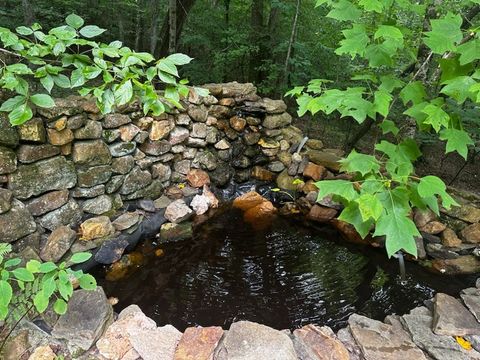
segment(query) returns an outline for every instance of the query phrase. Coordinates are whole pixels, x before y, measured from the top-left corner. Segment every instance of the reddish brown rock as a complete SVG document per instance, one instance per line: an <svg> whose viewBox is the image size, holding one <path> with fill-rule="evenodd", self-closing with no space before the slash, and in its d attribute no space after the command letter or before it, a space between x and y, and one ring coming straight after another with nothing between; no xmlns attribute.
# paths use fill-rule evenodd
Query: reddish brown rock
<svg viewBox="0 0 480 360"><path fill-rule="evenodd" d="M60 190L58 191L53 191L45 194L39 197L33 199L26 204L27 208L31 214L35 216L39 216L56 209L66 204L68 200L69 192L68 190Z"/></svg>
<svg viewBox="0 0 480 360"><path fill-rule="evenodd" d="M246 211L262 203L267 201L266 199L261 196L261 195L254 191L250 191L250 192L244 194L233 201L233 207Z"/></svg>
<svg viewBox="0 0 480 360"><path fill-rule="evenodd" d="M230 118L230 126L235 130L239 132L244 130L243 129L245 128L246 124L246 120L237 116L233 116L235 117Z"/></svg>
<svg viewBox="0 0 480 360"><path fill-rule="evenodd" d="M230 107L235 105L235 100L232 98L223 98L219 100L218 104L222 106L228 106Z"/></svg>
<svg viewBox="0 0 480 360"><path fill-rule="evenodd" d="M161 121L153 121L152 124L149 136L150 140L154 141L166 138L169 133L173 130L175 126L174 122L172 122L167 120L163 120Z"/></svg>
<svg viewBox="0 0 480 360"><path fill-rule="evenodd" d="M322 179L323 179L326 174L327 169L323 166L315 164L311 162L309 162L305 167L305 168L303 172L303 176L315 180L313 181L318 181Z"/></svg>
<svg viewBox="0 0 480 360"><path fill-rule="evenodd" d="M199 188L210 184L210 178L207 172L204 171L200 169L192 169L188 172L187 176L187 180L190 185L191 186L195 188Z"/></svg>
<svg viewBox="0 0 480 360"><path fill-rule="evenodd" d="M446 228L441 234L441 236L442 244L447 247L457 247L461 245L462 241L461 241L453 230L449 228Z"/></svg>
<svg viewBox="0 0 480 360"><path fill-rule="evenodd" d="M72 130L68 129L63 129L65 130L58 131L54 129L47 129L48 136L49 142L53 145L64 145L73 141L74 137Z"/></svg>
<svg viewBox="0 0 480 360"><path fill-rule="evenodd" d="M216 197L206 184L203 187L203 195L206 196L210 204L210 207L213 208L217 208L219 204L219 200Z"/></svg>
<svg viewBox="0 0 480 360"><path fill-rule="evenodd" d="M359 244L367 244L368 240L367 239L363 239L360 235L351 224L350 224L338 219L333 219L332 218L331 223L341 234L345 239L351 242Z"/></svg>
<svg viewBox="0 0 480 360"><path fill-rule="evenodd" d="M254 166L256 167L253 167L251 175L252 177L261 181L274 181L275 179L275 173L274 173L259 166Z"/></svg>
<svg viewBox="0 0 480 360"><path fill-rule="evenodd" d="M348 351L345 347L336 337L331 329L327 327L318 327L314 325L308 325L293 331L294 339L294 345L296 349L299 348L311 355L315 356L315 359L322 360L349 360L350 358ZM297 353L302 352L297 350Z"/></svg>
<svg viewBox="0 0 480 360"><path fill-rule="evenodd" d="M221 327L209 327L205 328L197 327L188 327L185 331L177 346L174 357L174 360L212 360L214 351L224 332Z"/></svg>
<svg viewBox="0 0 480 360"><path fill-rule="evenodd" d="M466 255L451 259L436 259L432 260L432 269L441 273L452 275L467 274L471 274L475 273L480 272L480 260L472 255Z"/></svg>
<svg viewBox="0 0 480 360"><path fill-rule="evenodd" d="M313 191L318 192L319 189L318 188L313 180L312 180L307 181L307 182L300 186L301 190L302 191L307 194Z"/></svg>
<svg viewBox="0 0 480 360"><path fill-rule="evenodd" d="M422 227L420 227L420 230L426 233L434 235L442 232L446 229L446 225L438 221L432 221Z"/></svg>
<svg viewBox="0 0 480 360"><path fill-rule="evenodd" d="M328 222L334 218L337 214L337 210L317 205L314 205L310 210L307 216L307 219L318 222L325 223L323 222Z"/></svg>
<svg viewBox="0 0 480 360"><path fill-rule="evenodd" d="M470 225L463 229L461 233L466 242L471 243L480 243L480 223L478 223Z"/></svg>
<svg viewBox="0 0 480 360"><path fill-rule="evenodd" d="M244 216L244 221L249 223L256 229L261 229L265 228L269 226L274 215L276 214L277 210L271 202L265 200L265 201L245 211Z"/></svg>
<svg viewBox="0 0 480 360"><path fill-rule="evenodd" d="M414 221L417 227L419 228L423 227L428 224L428 223L437 219L436 215L433 211L429 210L424 210L416 209L414 212Z"/></svg>

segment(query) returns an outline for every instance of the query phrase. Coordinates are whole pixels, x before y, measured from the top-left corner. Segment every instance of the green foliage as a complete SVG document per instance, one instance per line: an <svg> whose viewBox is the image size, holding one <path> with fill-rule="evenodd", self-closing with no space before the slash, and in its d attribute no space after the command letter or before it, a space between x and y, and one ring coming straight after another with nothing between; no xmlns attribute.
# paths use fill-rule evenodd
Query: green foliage
<svg viewBox="0 0 480 360"><path fill-rule="evenodd" d="M89 274L84 274L81 270L73 271L70 266L87 261L92 255L88 253L76 253L67 261L57 265L52 262L42 262L35 260L28 261L25 266L21 266L21 258L4 259L11 251L11 245L0 242L0 321L4 321L6 325L5 329L10 330L22 317L45 313L50 304L53 304L53 310L60 315L64 314L67 310L69 300L74 292L73 283L77 281L82 289L91 290L96 289L96 280Z"/></svg>
<svg viewBox="0 0 480 360"><path fill-rule="evenodd" d="M143 105L144 114L150 113L157 115L174 107L181 108L180 99L188 94L189 90L185 81L179 81L178 66L187 64L193 59L186 55L177 53L158 60L148 53L134 51L124 45L119 41L114 41L107 44L91 40L107 31L95 25L84 25L84 19L72 13L65 20L66 24L43 32L41 26L36 23L29 27L20 25L14 32L0 26L0 40L5 48L14 53L18 62L10 65L3 65L0 69L0 87L15 92L15 96L3 103L0 110L6 112L12 125L19 125L31 119L35 107L48 108L56 106L50 94L54 87L69 89L77 89L82 96L91 95L95 98L98 106L103 113L110 113L114 107L126 104L137 98ZM39 81L45 92L37 93L31 86L32 81ZM162 85L165 89L162 95L157 90Z"/></svg>
<svg viewBox="0 0 480 360"><path fill-rule="evenodd" d="M456 152L466 159L468 154L468 147L474 144L457 113L459 105L479 106L480 100L480 70L478 66L480 38L478 32L478 24L472 24L471 28L462 29L462 15L451 12L442 13L443 8L434 9L439 18L430 20L430 30L422 34L420 28L410 31L405 25L405 19L426 15L425 10L409 0L394 2L387 0L343 0L339 1L321 0L316 3L330 9L328 16L343 22L345 28L342 32L344 37L335 52L339 55L347 55L360 62L362 71L352 77L352 81L361 81L366 86L346 87L342 88L323 80L315 80L306 86L293 89L286 94L296 97L299 115L322 112L327 115L335 113L361 123L369 118L395 141L382 140L375 145L374 155L361 154L353 150L341 163L341 169L354 175L355 183L342 180L327 180L317 182L319 200L330 194L346 206L338 218L353 225L363 238L372 231L374 236L385 236L387 254L391 256L396 252L402 250L417 256L415 237L420 235L411 217L413 208L429 209L439 214L439 203L446 208L458 205L446 190L446 186L440 178L433 176L417 177L414 172L414 162L422 155L414 139L400 140L399 135L403 120L397 115L402 114L415 119L418 131L435 134L446 143L446 152ZM418 64L419 70L400 78L399 60L408 58L423 62ZM439 69L432 79L419 79L420 70L431 60L431 67ZM429 52L427 58L417 58L414 49L424 45Z"/></svg>

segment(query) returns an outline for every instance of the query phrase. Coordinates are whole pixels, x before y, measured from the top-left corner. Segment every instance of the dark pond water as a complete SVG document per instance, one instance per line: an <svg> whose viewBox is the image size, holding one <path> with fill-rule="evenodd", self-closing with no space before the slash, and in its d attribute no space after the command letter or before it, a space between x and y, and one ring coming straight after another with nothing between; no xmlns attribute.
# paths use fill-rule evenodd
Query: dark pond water
<svg viewBox="0 0 480 360"><path fill-rule="evenodd" d="M403 314L431 297L437 290L455 295L463 288L472 284L473 278L462 279L431 274L416 264L407 263L408 280L404 283L399 282L398 274L398 264L396 260L387 260L383 250L362 249L342 243L335 232L328 228L314 230L299 223L283 218L275 218L270 226L259 230L244 222L242 212L230 208L220 212L208 221L195 229L193 239L178 243L162 245L147 241L138 251L144 253L143 264L125 277L116 281L108 281L100 275L104 272L98 269L99 283L105 288L107 295L119 298L117 311L133 303L138 304L145 313L156 321L159 326L169 323L181 330L193 325L222 325L227 329L231 322L238 320L249 320L259 322L279 329L288 328L292 329L308 323L326 324L335 329L342 327L352 312L361 313L380 320L390 313ZM165 254L159 257L154 252L161 248Z"/></svg>

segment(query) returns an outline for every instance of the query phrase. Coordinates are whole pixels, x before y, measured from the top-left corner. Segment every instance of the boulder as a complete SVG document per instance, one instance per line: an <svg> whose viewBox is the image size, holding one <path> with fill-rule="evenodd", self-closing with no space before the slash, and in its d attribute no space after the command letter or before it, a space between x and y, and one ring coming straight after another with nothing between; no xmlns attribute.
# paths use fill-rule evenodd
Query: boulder
<svg viewBox="0 0 480 360"><path fill-rule="evenodd" d="M179 126L174 128L169 137L169 143L172 145L180 144L189 138L189 133L188 129Z"/></svg>
<svg viewBox="0 0 480 360"><path fill-rule="evenodd" d="M16 155L14 151L6 147L0 146L0 175L12 173L17 169L17 159Z"/></svg>
<svg viewBox="0 0 480 360"><path fill-rule="evenodd" d="M136 148L136 143L134 142L117 142L119 143L115 143L108 146L112 157L116 158L126 156L131 154L135 152Z"/></svg>
<svg viewBox="0 0 480 360"><path fill-rule="evenodd" d="M332 208L325 207L317 205L313 205L307 215L307 219L318 222L323 223L329 222L331 220L336 217L337 213L337 210Z"/></svg>
<svg viewBox="0 0 480 360"><path fill-rule="evenodd" d="M134 169L126 176L123 184L120 190L120 194L125 195L131 194L139 190L144 188L149 185L152 181L152 177L149 171L145 170L145 172L138 167L134 167Z"/></svg>
<svg viewBox="0 0 480 360"><path fill-rule="evenodd" d="M116 219L112 223L116 230L121 231L126 230L130 228L138 223L140 219L140 214L136 212L129 212L121 215Z"/></svg>
<svg viewBox="0 0 480 360"><path fill-rule="evenodd" d="M58 262L65 254L70 248L73 243L76 239L76 232L68 226L60 226L53 231L48 238L40 253L40 257L43 261L47 261Z"/></svg>
<svg viewBox="0 0 480 360"><path fill-rule="evenodd" d="M468 226L464 228L461 232L461 234L465 241L469 243L473 243L475 244L480 243L480 223L476 223Z"/></svg>
<svg viewBox="0 0 480 360"><path fill-rule="evenodd" d="M25 141L39 143L45 143L47 138L46 133L45 127L42 118L32 118L32 119L23 124L18 127L18 132L20 140Z"/></svg>
<svg viewBox="0 0 480 360"><path fill-rule="evenodd" d="M267 200L258 193L255 191L250 191L234 199L233 204L232 206L239 209L243 211L246 211L268 200Z"/></svg>
<svg viewBox="0 0 480 360"><path fill-rule="evenodd" d="M473 359L480 359L480 354L473 350L468 351L459 346L453 337L444 335L438 335L433 332L431 327L433 319L431 312L425 307L419 307L410 311L410 313L402 316L401 319L409 333L410 333L415 344L423 350L434 359L456 360Z"/></svg>
<svg viewBox="0 0 480 360"><path fill-rule="evenodd" d="M214 358L220 360L232 360L236 359L251 360L297 360L297 358L292 341L288 335L284 332L275 330L266 326L252 322L246 321L239 321L231 325L222 342L216 350Z"/></svg>
<svg viewBox="0 0 480 360"><path fill-rule="evenodd" d="M125 175L131 171L135 163L133 156L130 155L126 156L112 159L112 162L111 167L113 172L119 174Z"/></svg>
<svg viewBox="0 0 480 360"><path fill-rule="evenodd" d="M173 223L165 223L161 225L160 231L160 235L159 242L162 243L174 242L186 240L192 238L193 233L192 222L184 222L179 224Z"/></svg>
<svg viewBox="0 0 480 360"><path fill-rule="evenodd" d="M135 139L137 135L141 132L140 128L133 124L126 124L128 125L121 126L119 129L120 135L120 139L125 142L130 142ZM148 137L148 132L147 135Z"/></svg>
<svg viewBox="0 0 480 360"><path fill-rule="evenodd" d="M204 195L195 195L190 204L190 207L195 211L196 215L201 215L207 212L209 208L209 198Z"/></svg>
<svg viewBox="0 0 480 360"><path fill-rule="evenodd" d="M193 211L186 204L184 200L178 199L169 204L166 208L164 217L169 221L175 223L179 223L189 218L193 215Z"/></svg>
<svg viewBox="0 0 480 360"><path fill-rule="evenodd" d="M10 210L13 197L13 193L9 190L2 188L0 188L0 214L2 214Z"/></svg>
<svg viewBox="0 0 480 360"><path fill-rule="evenodd" d="M23 203L15 199L11 203L11 208L6 212L0 215L0 238L2 242L10 243L20 239L30 234L34 233L37 227L30 213Z"/></svg>
<svg viewBox="0 0 480 360"><path fill-rule="evenodd" d="M207 172L204 171L200 169L192 169L188 172L187 176L187 180L190 185L191 186L195 188L199 188L210 184L210 178Z"/></svg>
<svg viewBox="0 0 480 360"><path fill-rule="evenodd" d="M101 238L105 238L114 234L115 230L110 220L107 216L101 216L97 217L91 218L83 222L80 226L81 236L81 240L86 241L94 240Z"/></svg>
<svg viewBox="0 0 480 360"><path fill-rule="evenodd" d="M434 334L443 335L455 336L476 335L480 334L480 325L475 318L462 304L459 300L449 295L441 293L437 293L434 302L434 309L432 326Z"/></svg>
<svg viewBox="0 0 480 360"><path fill-rule="evenodd" d="M122 114L114 113L110 113L112 114L107 114L104 119L102 124L105 129L112 129L117 128L123 125L125 125L131 122L131 120L129 116Z"/></svg>
<svg viewBox="0 0 480 360"><path fill-rule="evenodd" d="M322 165L330 170L337 172L340 170L340 163L341 157L331 152L326 151L314 150L307 151L307 156L309 157L310 161L318 165Z"/></svg>
<svg viewBox="0 0 480 360"><path fill-rule="evenodd" d="M17 131L17 127L12 126L9 121L6 113L2 112L0 115L0 145L11 147L16 147L19 141L19 135Z"/></svg>
<svg viewBox="0 0 480 360"><path fill-rule="evenodd" d="M263 126L268 129L275 129L285 127L291 124L292 120L292 117L287 113L283 113L281 114L276 114L270 115L270 114L266 116L264 121L263 122Z"/></svg>
<svg viewBox="0 0 480 360"><path fill-rule="evenodd" d="M107 165L111 163L111 159L112 157L108 147L102 140L91 140L89 141L82 141L74 142L73 147L72 154L72 158L75 164L92 166L99 165Z"/></svg>
<svg viewBox="0 0 480 360"><path fill-rule="evenodd" d="M155 141L148 140L146 141L140 145L140 150L145 153L149 155L158 156L166 153L170 151L172 146L172 144L165 140Z"/></svg>
<svg viewBox="0 0 480 360"><path fill-rule="evenodd" d="M462 255L457 258L451 259L434 259L432 262L432 268L438 272L447 274L451 275L468 274L472 274L480 272L480 260L476 256L470 255Z"/></svg>
<svg viewBox="0 0 480 360"><path fill-rule="evenodd" d="M111 178L112 172L110 165L102 165L100 166L95 166L89 167L85 169L77 169L78 183L78 187L93 187L102 184L106 183Z"/></svg>
<svg viewBox="0 0 480 360"><path fill-rule="evenodd" d="M349 317L348 323L350 330L355 340L361 349L366 359L405 359L428 360L423 353L412 340L408 332L406 332L398 322L391 325L359 315L354 314Z"/></svg>
<svg viewBox="0 0 480 360"><path fill-rule="evenodd" d="M110 196L106 195L100 195L98 197L86 200L82 205L83 211L90 214L99 215L103 214L111 210L112 208L112 200Z"/></svg>
<svg viewBox="0 0 480 360"><path fill-rule="evenodd" d="M69 195L69 190L59 190L47 193L39 197L33 199L26 203L28 210L31 214L35 216L39 216L59 208L67 203Z"/></svg>
<svg viewBox="0 0 480 360"><path fill-rule="evenodd" d="M75 200L71 199L66 204L61 207L57 209L47 213L41 217L38 221L41 226L51 231L55 230L58 227L64 225L77 225L81 221L83 213L79 205Z"/></svg>
<svg viewBox="0 0 480 360"><path fill-rule="evenodd" d="M204 123L194 123L192 126L192 131L190 135L190 136L194 138L198 138L205 139L207 135L207 125Z"/></svg>
<svg viewBox="0 0 480 360"><path fill-rule="evenodd" d="M26 144L20 146L17 150L17 157L19 162L28 164L40 160L52 157L57 155L60 153L60 149L57 147L49 144L33 145L24 145Z"/></svg>
<svg viewBox="0 0 480 360"><path fill-rule="evenodd" d="M327 171L325 167L320 165L315 164L311 162L309 162L305 167L303 171L303 176L307 178L313 179L314 181L318 181L322 179L323 179L326 174Z"/></svg>
<svg viewBox="0 0 480 360"><path fill-rule="evenodd" d="M108 326L112 323L113 315L113 310L107 299L103 290L100 286L92 291L84 290L75 290L69 302L67 312L58 319L52 331L52 336L58 339L65 340L71 349L78 349L86 351L97 341Z"/></svg>
<svg viewBox="0 0 480 360"><path fill-rule="evenodd" d="M190 327L185 330L176 348L173 360L212 360L215 349L219 343L224 333L223 328L216 326L211 327Z"/></svg>
<svg viewBox="0 0 480 360"><path fill-rule="evenodd" d="M320 327L313 325L306 325L299 329L296 329L293 333L293 343L297 353L302 353L305 355L301 358L305 358L319 360L351 360L348 352L344 345L338 340L332 330L328 327Z"/></svg>
<svg viewBox="0 0 480 360"><path fill-rule="evenodd" d="M47 129L49 143L56 146L60 146L65 145L72 142L74 139L73 131L67 128L60 131L58 131L55 129Z"/></svg>
<svg viewBox="0 0 480 360"><path fill-rule="evenodd" d="M441 236L442 244L447 247L457 247L461 245L463 241L461 241L453 230L449 228L446 228L441 234Z"/></svg>

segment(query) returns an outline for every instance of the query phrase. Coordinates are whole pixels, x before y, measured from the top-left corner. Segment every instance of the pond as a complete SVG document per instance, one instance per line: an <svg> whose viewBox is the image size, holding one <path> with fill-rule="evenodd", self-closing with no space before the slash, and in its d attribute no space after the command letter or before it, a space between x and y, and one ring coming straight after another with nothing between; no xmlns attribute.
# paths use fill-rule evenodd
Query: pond
<svg viewBox="0 0 480 360"><path fill-rule="evenodd" d="M118 297L117 311L131 304L136 304L159 325L172 324L182 332L186 327L196 325L206 326L219 325L227 328L233 321L246 320L258 322L279 329L293 329L309 323L327 325L336 330L344 326L350 314L357 312L382 321L387 314L403 314L431 298L437 290L457 296L460 290L475 283L472 277L450 277L429 273L422 267L414 263L407 263L407 279L403 282L399 280L397 259L387 260L383 249L363 248L344 243L332 228L313 229L297 221L281 217L274 218L268 226L258 229L245 222L241 211L227 206L215 214L211 219L196 227L192 238L185 241L159 245L153 240L147 241L136 251L142 265L124 277L113 281L106 280L104 269L97 269L97 279L109 296Z"/></svg>

